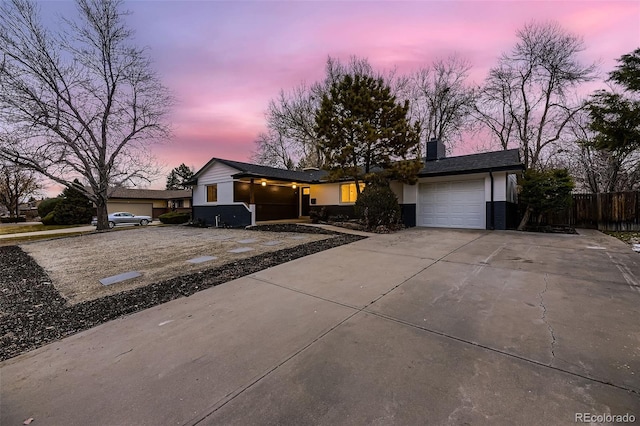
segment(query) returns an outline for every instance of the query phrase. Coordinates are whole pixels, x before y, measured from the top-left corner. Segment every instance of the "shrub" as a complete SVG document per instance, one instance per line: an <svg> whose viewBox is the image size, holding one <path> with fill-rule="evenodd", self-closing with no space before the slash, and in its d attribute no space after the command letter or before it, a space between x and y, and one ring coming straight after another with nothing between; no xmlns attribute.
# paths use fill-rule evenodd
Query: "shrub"
<svg viewBox="0 0 640 426"><path fill-rule="evenodd" d="M355 205L357 215L366 229L371 230L381 227L395 227L400 223L401 211L396 196L388 185L382 184L371 184L366 186L358 198Z"/></svg>
<svg viewBox="0 0 640 426"><path fill-rule="evenodd" d="M199 218L192 220L187 223L187 226L195 227L200 228L207 228L209 227L206 223L202 218Z"/></svg>
<svg viewBox="0 0 640 426"><path fill-rule="evenodd" d="M55 215L53 211L50 211L46 216L42 217L41 221L43 224L44 225L56 225L57 223L55 220Z"/></svg>
<svg viewBox="0 0 640 426"><path fill-rule="evenodd" d="M159 216L160 221L164 224L181 224L185 223L189 221L191 216L189 212L169 212Z"/></svg>
<svg viewBox="0 0 640 426"><path fill-rule="evenodd" d="M530 169L523 174L523 178L521 182L520 202L527 206L525 213L518 228L520 230L525 229L531 216L539 216L549 213L558 212L571 206L572 202L572 191L574 187L574 183L572 178L567 169L550 169L542 171Z"/></svg>
<svg viewBox="0 0 640 426"><path fill-rule="evenodd" d="M331 216L329 216L328 221L331 222L346 222L350 219L348 215L340 214L339 215Z"/></svg>
<svg viewBox="0 0 640 426"><path fill-rule="evenodd" d="M39 204L38 209L38 213L41 218L43 218L53 211L57 204L62 201L62 198L58 197L52 198L45 199Z"/></svg>
<svg viewBox="0 0 640 426"><path fill-rule="evenodd" d="M315 208L311 209L309 214L311 219L312 223L325 222L328 220L328 213L326 207L319 208L321 209Z"/></svg>

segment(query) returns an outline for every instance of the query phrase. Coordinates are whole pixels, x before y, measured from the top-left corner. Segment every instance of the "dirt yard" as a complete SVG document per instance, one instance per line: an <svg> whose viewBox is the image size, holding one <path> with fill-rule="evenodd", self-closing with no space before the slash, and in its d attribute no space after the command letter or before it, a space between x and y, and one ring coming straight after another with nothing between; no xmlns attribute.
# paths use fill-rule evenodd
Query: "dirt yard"
<svg viewBox="0 0 640 426"><path fill-rule="evenodd" d="M111 232L22 244L21 248L30 255L45 269L57 290L72 304L95 299L171 278L216 267L263 253L275 251L333 237L329 235L223 229L178 227L143 227ZM139 272L142 276L110 285L102 285L98 280L127 272ZM217 259L192 264L187 260L211 255ZM234 253L229 250L249 248L252 250Z"/></svg>

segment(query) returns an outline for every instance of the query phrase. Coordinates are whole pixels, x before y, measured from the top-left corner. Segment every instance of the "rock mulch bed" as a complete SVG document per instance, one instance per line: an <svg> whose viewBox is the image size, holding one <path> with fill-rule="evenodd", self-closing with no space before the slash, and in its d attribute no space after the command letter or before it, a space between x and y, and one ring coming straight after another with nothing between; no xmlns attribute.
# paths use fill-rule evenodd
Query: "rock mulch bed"
<svg viewBox="0 0 640 426"><path fill-rule="evenodd" d="M362 236L339 234L318 228L297 226L268 225L279 232L332 233L334 237L252 257L225 264L219 267L189 274L93 300L71 305L58 293L47 274L33 259L17 246L0 247L0 344L0 362L53 341L117 318L178 298L192 295L197 292L285 262L362 239ZM261 226L260 231L268 230Z"/></svg>

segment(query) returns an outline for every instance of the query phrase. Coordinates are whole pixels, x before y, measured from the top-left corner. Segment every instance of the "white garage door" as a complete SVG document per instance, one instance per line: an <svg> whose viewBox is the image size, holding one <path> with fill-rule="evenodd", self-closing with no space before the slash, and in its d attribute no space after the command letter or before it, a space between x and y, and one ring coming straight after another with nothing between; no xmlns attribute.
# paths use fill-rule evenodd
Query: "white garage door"
<svg viewBox="0 0 640 426"><path fill-rule="evenodd" d="M484 179L478 180L469 180L419 184L418 210L417 226L439 227L485 229L486 213Z"/></svg>

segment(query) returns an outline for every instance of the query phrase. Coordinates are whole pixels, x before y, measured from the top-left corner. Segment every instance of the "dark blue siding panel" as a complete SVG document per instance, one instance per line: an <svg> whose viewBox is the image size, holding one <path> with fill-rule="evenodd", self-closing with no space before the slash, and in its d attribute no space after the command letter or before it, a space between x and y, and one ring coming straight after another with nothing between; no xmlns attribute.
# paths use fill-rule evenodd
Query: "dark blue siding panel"
<svg viewBox="0 0 640 426"><path fill-rule="evenodd" d="M517 216L518 212L516 204L503 201L494 201L494 229L498 230L515 229L517 226L518 217ZM491 230L491 202L486 202L486 228Z"/></svg>
<svg viewBox="0 0 640 426"><path fill-rule="evenodd" d="M242 205L220 205L216 206L193 206L193 216L194 220L201 220L208 225L215 226L216 222L216 216L220 215L220 226L231 227L243 227L251 225L251 212L247 210L247 208Z"/></svg>
<svg viewBox="0 0 640 426"><path fill-rule="evenodd" d="M416 218L416 204L401 204L401 219L403 224L407 227L415 227L417 219Z"/></svg>

